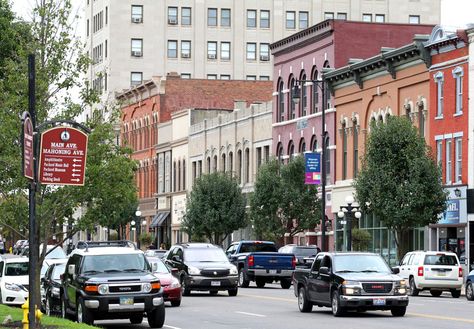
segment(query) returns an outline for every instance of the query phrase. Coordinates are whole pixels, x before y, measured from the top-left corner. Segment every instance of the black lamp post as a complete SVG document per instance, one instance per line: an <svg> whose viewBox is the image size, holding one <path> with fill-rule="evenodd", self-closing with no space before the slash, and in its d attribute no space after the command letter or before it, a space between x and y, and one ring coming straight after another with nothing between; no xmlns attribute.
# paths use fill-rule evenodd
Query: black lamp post
<svg viewBox="0 0 474 329"><path fill-rule="evenodd" d="M135 213L135 214L137 218L137 224L133 219L132 224L134 227L135 225L135 237L138 249L140 249L140 236L141 220L141 216L142 214L140 210L138 208L137 210Z"/></svg>
<svg viewBox="0 0 474 329"><path fill-rule="evenodd" d="M341 219L345 218L344 224L348 225L347 247L347 251L352 251L352 220L354 216L357 220L361 218L360 206L354 204L354 196L350 195L346 197L345 201L347 205L340 206L340 210L337 215Z"/></svg>
<svg viewBox="0 0 474 329"><path fill-rule="evenodd" d="M321 251L326 251L326 216L325 212L326 204L325 200L326 198L326 154L326 144L327 134L325 122L326 97L325 90L326 90L324 78L320 80L296 80L294 89L292 91L292 99L295 104L299 103L301 96L301 89L297 86L307 83L312 83L313 88L320 88L322 96L321 119L321 135L322 139L321 144L321 173L322 171L321 180L321 200L322 204L321 225L322 228L321 233Z"/></svg>

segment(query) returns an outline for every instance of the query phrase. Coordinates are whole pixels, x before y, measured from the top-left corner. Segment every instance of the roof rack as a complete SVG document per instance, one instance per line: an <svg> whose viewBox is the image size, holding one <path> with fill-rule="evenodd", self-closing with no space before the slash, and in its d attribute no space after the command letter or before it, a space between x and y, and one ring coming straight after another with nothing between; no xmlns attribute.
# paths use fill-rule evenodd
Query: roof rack
<svg viewBox="0 0 474 329"><path fill-rule="evenodd" d="M76 246L77 249L83 249L87 252L89 248L104 247L127 247L137 249L137 247L134 242L127 240L113 240L111 241L79 241Z"/></svg>

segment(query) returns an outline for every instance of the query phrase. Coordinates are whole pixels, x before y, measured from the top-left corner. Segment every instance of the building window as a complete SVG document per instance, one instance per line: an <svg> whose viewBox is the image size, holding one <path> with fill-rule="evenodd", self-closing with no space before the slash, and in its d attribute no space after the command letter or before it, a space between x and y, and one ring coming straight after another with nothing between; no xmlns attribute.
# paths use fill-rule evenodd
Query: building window
<svg viewBox="0 0 474 329"><path fill-rule="evenodd" d="M269 61L270 57L270 51L269 44L265 43L261 43L260 46L260 60L263 61Z"/></svg>
<svg viewBox="0 0 474 329"><path fill-rule="evenodd" d="M105 58L109 57L108 56L108 40L105 40L105 44L104 48L105 52Z"/></svg>
<svg viewBox="0 0 474 329"><path fill-rule="evenodd" d="M192 24L191 8L187 7L183 7L181 10L181 25L183 25L188 26Z"/></svg>
<svg viewBox="0 0 474 329"><path fill-rule="evenodd" d="M284 159L283 161L283 147L281 143L279 143L277 147L277 151L276 152L277 158L280 163L283 163Z"/></svg>
<svg viewBox="0 0 474 329"><path fill-rule="evenodd" d="M217 159L217 155L214 155L213 160L213 165L212 172L217 172L217 161L218 163Z"/></svg>
<svg viewBox="0 0 474 329"><path fill-rule="evenodd" d="M282 122L284 121L284 105L285 105L283 89L284 89L284 85L283 81L280 81L278 88L278 112L277 121Z"/></svg>
<svg viewBox="0 0 474 329"><path fill-rule="evenodd" d="M359 159L358 152L358 129L356 123L357 122L354 122L353 133L353 178L356 178L358 173L358 157Z"/></svg>
<svg viewBox="0 0 474 329"><path fill-rule="evenodd" d="M270 79L270 77L269 76L261 75L259 76L259 80L264 81L269 81Z"/></svg>
<svg viewBox="0 0 474 329"><path fill-rule="evenodd" d="M296 13L293 11L287 11L286 14L286 29L294 29L296 28L295 21Z"/></svg>
<svg viewBox="0 0 474 329"><path fill-rule="evenodd" d="M260 13L260 28L270 28L270 11L266 10L261 10Z"/></svg>
<svg viewBox="0 0 474 329"><path fill-rule="evenodd" d="M288 99L290 111L289 115L290 115L289 119L294 119L296 116L295 109L296 105L293 101L291 95ZM290 82L289 89L290 91L294 90L295 86L295 80L293 77Z"/></svg>
<svg viewBox="0 0 474 329"><path fill-rule="evenodd" d="M337 19L342 20L347 20L347 13L337 13Z"/></svg>
<svg viewBox="0 0 474 329"><path fill-rule="evenodd" d="M142 72L131 72L131 85L132 87L141 84L143 80L143 76Z"/></svg>
<svg viewBox="0 0 474 329"><path fill-rule="evenodd" d="M143 55L143 40L141 39L131 39L131 56L136 57L142 57Z"/></svg>
<svg viewBox="0 0 474 329"><path fill-rule="evenodd" d="M191 56L191 41L181 41L181 57L184 58L190 58Z"/></svg>
<svg viewBox="0 0 474 329"><path fill-rule="evenodd" d="M265 163L268 163L270 158L270 146L266 145L268 146L264 146L264 159Z"/></svg>
<svg viewBox="0 0 474 329"><path fill-rule="evenodd" d="M183 160L182 169L182 190L185 190L186 188L186 160Z"/></svg>
<svg viewBox="0 0 474 329"><path fill-rule="evenodd" d="M315 135L312 136L311 145L311 151L316 153L318 148L318 146L317 139Z"/></svg>
<svg viewBox="0 0 474 329"><path fill-rule="evenodd" d="M191 74L189 73L181 73L181 78L184 79L189 79L191 78Z"/></svg>
<svg viewBox="0 0 474 329"><path fill-rule="evenodd" d="M210 80L216 80L217 78L217 74L207 74L207 79Z"/></svg>
<svg viewBox="0 0 474 329"><path fill-rule="evenodd" d="M420 24L420 16L418 15L409 15L409 23L412 24Z"/></svg>
<svg viewBox="0 0 474 329"><path fill-rule="evenodd" d="M288 149L289 161L292 161L294 158L295 154L295 150L293 141L290 141L289 144Z"/></svg>
<svg viewBox="0 0 474 329"><path fill-rule="evenodd" d="M131 19L133 23L142 23L143 21L143 6L139 5L132 5L131 8Z"/></svg>
<svg viewBox="0 0 474 329"><path fill-rule="evenodd" d="M256 26L256 10L247 10L247 27L250 28L255 28Z"/></svg>
<svg viewBox="0 0 474 329"><path fill-rule="evenodd" d="M236 167L237 171L236 173L239 184L242 184L242 152L243 151L239 150L237 156L237 165Z"/></svg>
<svg viewBox="0 0 474 329"><path fill-rule="evenodd" d="M257 147L256 150L256 166L257 170L259 169L262 163L262 149L261 147Z"/></svg>
<svg viewBox="0 0 474 329"><path fill-rule="evenodd" d="M221 26L228 27L232 26L231 25L231 9L221 9Z"/></svg>
<svg viewBox="0 0 474 329"><path fill-rule="evenodd" d="M194 183L197 177L197 175L196 162L192 162L192 182Z"/></svg>
<svg viewBox="0 0 474 329"><path fill-rule="evenodd" d="M306 82L300 82L302 83L301 88L301 101L300 116L306 116L307 114L307 89ZM302 81L306 80L306 76L304 73L301 78Z"/></svg>
<svg viewBox="0 0 474 329"><path fill-rule="evenodd" d="M304 153L306 152L306 144L304 138L301 138L299 148L299 153L303 154Z"/></svg>
<svg viewBox="0 0 474 329"><path fill-rule="evenodd" d="M246 59L249 60L256 60L256 43L247 43L246 48Z"/></svg>
<svg viewBox="0 0 474 329"><path fill-rule="evenodd" d="M213 59L213 60L217 58L217 42L208 42L207 47L207 58L209 59Z"/></svg>
<svg viewBox="0 0 474 329"><path fill-rule="evenodd" d="M253 81L257 80L257 79L256 75L247 75L246 78L246 80Z"/></svg>
<svg viewBox="0 0 474 329"><path fill-rule="evenodd" d="M462 138L456 138L455 141L455 157L456 161L455 166L455 182L459 184L462 180Z"/></svg>
<svg viewBox="0 0 474 329"><path fill-rule="evenodd" d="M456 67L453 71L453 76L455 80L455 93L456 91L455 102L456 107L455 110L455 115L459 115L462 114L463 110L463 85L462 87L463 79L463 69L460 67Z"/></svg>
<svg viewBox="0 0 474 329"><path fill-rule="evenodd" d="M221 59L224 60L230 60L230 46L231 46L230 42L221 42L221 49L220 47L221 53Z"/></svg>
<svg viewBox="0 0 474 329"><path fill-rule="evenodd" d="M381 14L376 14L375 17L375 22L380 23L384 23L385 21L385 15Z"/></svg>
<svg viewBox="0 0 474 329"><path fill-rule="evenodd" d="M106 6L105 9L105 25L108 25L108 6Z"/></svg>
<svg viewBox="0 0 474 329"><path fill-rule="evenodd" d="M318 71L315 69L313 73L312 81L313 80L314 81L312 87L312 101L313 103L311 109L311 113L317 113L319 110L319 85L318 87L319 82L317 82L318 78Z"/></svg>
<svg viewBox="0 0 474 329"><path fill-rule="evenodd" d="M300 29L304 29L308 28L309 22L309 13L305 11L300 11L299 14L299 27Z"/></svg>
<svg viewBox="0 0 474 329"><path fill-rule="evenodd" d="M442 72L438 72L435 76L436 89L437 105L437 115L435 115L439 118L443 117L444 96L444 77Z"/></svg>
<svg viewBox="0 0 474 329"><path fill-rule="evenodd" d="M436 143L436 152L437 150L436 157L436 162L438 166L442 167L442 158L443 153L442 144L442 140L437 140Z"/></svg>
<svg viewBox="0 0 474 329"><path fill-rule="evenodd" d="M347 179L347 128L345 122L342 126L342 133L343 141L342 145L343 153L343 163L342 178L343 180Z"/></svg>
<svg viewBox="0 0 474 329"><path fill-rule="evenodd" d="M209 157L207 157L207 162L206 160L207 164L207 169L206 167L207 171L207 174L210 174L211 172L211 158Z"/></svg>
<svg viewBox="0 0 474 329"><path fill-rule="evenodd" d="M419 130L420 136L424 137L425 133L425 124L424 109L424 105L422 101L420 101L420 102L418 105L418 112Z"/></svg>
<svg viewBox="0 0 474 329"><path fill-rule="evenodd" d="M245 166L244 171L245 169L245 183L249 183L250 181L250 155L249 148L246 148L245 153Z"/></svg>
<svg viewBox="0 0 474 329"><path fill-rule="evenodd" d="M176 7L168 7L168 24L173 25L179 24L178 23L178 8Z"/></svg>
<svg viewBox="0 0 474 329"><path fill-rule="evenodd" d="M452 141L450 140L446 140L446 183L449 184L452 182Z"/></svg>
<svg viewBox="0 0 474 329"><path fill-rule="evenodd" d="M221 156L221 162L220 167L222 172L226 172L226 155L224 152Z"/></svg>
<svg viewBox="0 0 474 329"><path fill-rule="evenodd" d="M331 179L330 175L331 171L330 164L331 166L331 156L329 147L330 145L330 140L328 136L326 139L326 141L324 153L326 164L326 182L329 184L331 184Z"/></svg>
<svg viewBox="0 0 474 329"><path fill-rule="evenodd" d="M224 75L225 74L221 74L220 77L221 80L230 80L231 76L226 74Z"/></svg>
<svg viewBox="0 0 474 329"><path fill-rule="evenodd" d="M372 14L363 14L362 17L362 21L365 22L372 22Z"/></svg>
<svg viewBox="0 0 474 329"><path fill-rule="evenodd" d="M87 37L89 36L90 32L90 26L89 28L90 24L89 19L87 19L86 26L86 33Z"/></svg>
<svg viewBox="0 0 474 329"><path fill-rule="evenodd" d="M334 13L332 12L325 12L324 14L324 18L325 20L328 19L334 19Z"/></svg>
<svg viewBox="0 0 474 329"><path fill-rule="evenodd" d="M168 45L167 54L168 58L177 58L177 41L175 40L168 40Z"/></svg>
<svg viewBox="0 0 474 329"><path fill-rule="evenodd" d="M233 152L230 152L228 158L229 158L228 163L229 172L232 174L233 174L234 167L233 164Z"/></svg>
<svg viewBox="0 0 474 329"><path fill-rule="evenodd" d="M208 26L217 26L217 9L215 8L208 8Z"/></svg>

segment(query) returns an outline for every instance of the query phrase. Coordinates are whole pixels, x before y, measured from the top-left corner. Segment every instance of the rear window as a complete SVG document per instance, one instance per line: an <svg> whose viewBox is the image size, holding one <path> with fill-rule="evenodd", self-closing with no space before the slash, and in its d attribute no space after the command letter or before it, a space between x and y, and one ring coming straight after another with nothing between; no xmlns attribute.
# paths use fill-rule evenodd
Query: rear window
<svg viewBox="0 0 474 329"><path fill-rule="evenodd" d="M440 255L427 255L425 256L424 265L458 265L458 263L456 257L452 255L446 255L442 254Z"/></svg>
<svg viewBox="0 0 474 329"><path fill-rule="evenodd" d="M247 243L243 243L240 248L240 252L242 253L253 252L276 252L277 250L274 244L262 243L253 244Z"/></svg>

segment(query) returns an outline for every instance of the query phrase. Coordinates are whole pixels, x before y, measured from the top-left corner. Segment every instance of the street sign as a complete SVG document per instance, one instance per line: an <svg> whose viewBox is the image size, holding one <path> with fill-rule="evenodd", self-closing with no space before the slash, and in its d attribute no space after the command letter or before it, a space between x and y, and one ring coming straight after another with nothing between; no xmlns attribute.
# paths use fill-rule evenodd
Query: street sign
<svg viewBox="0 0 474 329"><path fill-rule="evenodd" d="M23 132L22 140L23 147L22 170L24 176L30 179L33 179L34 173L33 164L34 166L34 156L33 129L33 125L30 116L26 113L23 117L23 124L22 128Z"/></svg>
<svg viewBox="0 0 474 329"><path fill-rule="evenodd" d="M320 153L305 153L305 184L317 184L317 185L321 184L321 172Z"/></svg>
<svg viewBox="0 0 474 329"><path fill-rule="evenodd" d="M86 162L88 135L80 130L74 128L61 126L50 129L41 134L39 170L39 181L44 184L65 185L84 185L84 179Z"/></svg>

